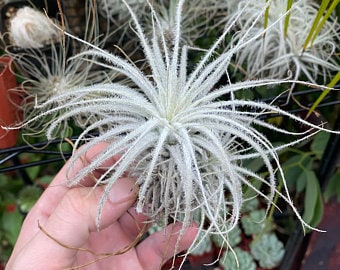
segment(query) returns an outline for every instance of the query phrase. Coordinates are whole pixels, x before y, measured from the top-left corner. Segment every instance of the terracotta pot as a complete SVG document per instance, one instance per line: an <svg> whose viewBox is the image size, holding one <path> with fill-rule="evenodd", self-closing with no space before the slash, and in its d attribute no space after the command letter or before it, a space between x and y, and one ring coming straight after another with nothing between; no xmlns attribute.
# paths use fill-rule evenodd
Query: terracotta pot
<svg viewBox="0 0 340 270"><path fill-rule="evenodd" d="M9 91L17 86L16 79L12 71L11 67L12 63L10 57L0 57L0 149L11 147L15 145L17 140L18 134L18 130L7 130L1 127L11 126L18 121L18 106L20 101L19 96L13 92Z"/></svg>

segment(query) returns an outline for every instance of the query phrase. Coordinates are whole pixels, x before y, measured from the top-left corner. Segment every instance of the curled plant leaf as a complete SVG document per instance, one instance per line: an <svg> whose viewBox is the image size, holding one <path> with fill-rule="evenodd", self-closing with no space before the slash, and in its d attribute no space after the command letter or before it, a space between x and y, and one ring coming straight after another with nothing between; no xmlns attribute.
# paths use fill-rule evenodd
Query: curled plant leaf
<svg viewBox="0 0 340 270"><path fill-rule="evenodd" d="M258 262L259 260L259 264L262 268L266 268L270 269L278 266L283 258L284 252L284 246L282 242L278 240L277 236L273 232L268 234L264 234L259 238L252 241L250 245L251 253Z"/></svg>
<svg viewBox="0 0 340 270"><path fill-rule="evenodd" d="M222 266L224 270L236 270L234 269L241 270L254 270L256 269L256 265L252 256L247 252L239 248L235 248L234 251L235 255L230 251L226 251L223 255L219 262L221 266Z"/></svg>

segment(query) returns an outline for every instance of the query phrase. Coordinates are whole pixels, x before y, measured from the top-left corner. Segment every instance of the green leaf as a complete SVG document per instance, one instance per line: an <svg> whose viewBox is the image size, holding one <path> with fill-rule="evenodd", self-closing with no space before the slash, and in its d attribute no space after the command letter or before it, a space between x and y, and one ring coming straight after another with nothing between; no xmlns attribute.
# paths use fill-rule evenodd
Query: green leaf
<svg viewBox="0 0 340 270"><path fill-rule="evenodd" d="M15 244L20 231L23 219L23 217L21 213L17 210L13 212L7 212L3 213L2 218L3 218L3 222L2 226L6 236L6 239L13 245Z"/></svg>
<svg viewBox="0 0 340 270"><path fill-rule="evenodd" d="M303 50L304 51L306 51L307 48L312 39L312 38L315 34L319 24L326 9L330 1L331 0L323 0L321 4L317 14L314 20L310 30L304 43Z"/></svg>
<svg viewBox="0 0 340 270"><path fill-rule="evenodd" d="M310 225L313 227L317 227L320 222L322 219L324 207L321 191L319 189L319 191L316 204L315 207L314 215L312 221L311 219Z"/></svg>
<svg viewBox="0 0 340 270"><path fill-rule="evenodd" d="M296 182L296 191L299 193L301 193L306 187L308 179L308 174L307 174L305 169L304 168L300 168L300 173L298 178Z"/></svg>
<svg viewBox="0 0 340 270"><path fill-rule="evenodd" d="M268 26L269 16L270 5L269 4L266 8L264 16L264 30L266 30ZM266 2L267 4L269 0L266 0Z"/></svg>
<svg viewBox="0 0 340 270"><path fill-rule="evenodd" d="M30 178L31 179L35 179L37 178L40 171L40 166L35 166L31 167L27 169L27 173Z"/></svg>
<svg viewBox="0 0 340 270"><path fill-rule="evenodd" d="M284 36L286 39L287 35L288 29L290 17L290 10L292 6L293 2L293 0L287 0L287 9L285 10L289 13L285 16L284 27Z"/></svg>
<svg viewBox="0 0 340 270"><path fill-rule="evenodd" d="M306 174L308 178L307 181L306 189L305 194L304 204L305 210L304 208L303 218L305 222L312 226L315 226L320 222L323 211L323 208L321 192L319 182L314 171L308 170L306 170Z"/></svg>
<svg viewBox="0 0 340 270"><path fill-rule="evenodd" d="M39 198L42 193L42 189L38 187L34 186L26 186L26 187L22 189L19 195L18 201L18 205L19 205L21 211L27 213L33 207L35 203Z"/></svg>
<svg viewBox="0 0 340 270"><path fill-rule="evenodd" d="M331 90L332 89L325 89L320 95L317 99L313 104L309 110L307 115L306 118L308 118L311 114L322 101L328 94ZM326 86L331 88L333 87L339 82L340 78L340 69L336 75L335 75L331 81L331 82Z"/></svg>
<svg viewBox="0 0 340 270"><path fill-rule="evenodd" d="M330 133L326 132L319 132L319 133L315 135L313 141L311 145L311 150L316 156L319 160L321 160L326 147L330 137Z"/></svg>
<svg viewBox="0 0 340 270"><path fill-rule="evenodd" d="M312 43L314 42L321 30L323 26L328 19L334 11L339 3L340 1L340 0L333 0L328 8L327 12L324 14L323 15L321 20L319 21L318 26L315 30L312 39ZM329 2L328 0L324 0L325 2Z"/></svg>
<svg viewBox="0 0 340 270"><path fill-rule="evenodd" d="M36 179L36 183L39 185L40 185L45 188L51 183L55 176L47 175L40 177Z"/></svg>
<svg viewBox="0 0 340 270"><path fill-rule="evenodd" d="M293 156L285 162L282 165L286 181L287 184L289 188L294 189L299 192L300 192L305 188L306 182L306 175L304 175L306 169L307 170L311 170L313 161L311 157L310 156L306 154L302 155L303 154L298 154Z"/></svg>

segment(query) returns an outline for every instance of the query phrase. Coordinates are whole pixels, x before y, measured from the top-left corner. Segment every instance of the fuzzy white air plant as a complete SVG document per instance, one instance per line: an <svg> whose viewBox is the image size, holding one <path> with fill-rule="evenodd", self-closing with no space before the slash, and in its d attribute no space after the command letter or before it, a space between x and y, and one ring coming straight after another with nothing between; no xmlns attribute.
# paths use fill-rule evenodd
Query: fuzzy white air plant
<svg viewBox="0 0 340 270"><path fill-rule="evenodd" d="M10 21L9 34L13 45L22 48L40 48L46 45L54 42L60 40L62 33L55 27L54 23L58 22L53 22L43 12L28 6L18 9L14 17Z"/></svg>
<svg viewBox="0 0 340 270"><path fill-rule="evenodd" d="M271 0L267 2L262 0L241 0L233 11L236 12L247 5L246 11L240 16L238 21L239 31L235 34L235 38L243 38L244 33L248 31L249 26L253 24L254 19L262 12L267 3L269 9L268 24L272 26L265 31L265 35L260 37L241 49L236 55L236 59L237 64L246 68L249 78L286 78L291 71L294 80L305 77L310 81L314 83L322 78L324 85L340 68L339 59L336 55L340 47L340 25L335 16L330 16L313 42L310 42L305 49L304 45L311 28L314 20L320 7L315 1L309 0L304 0L294 1L289 12L287 12L287 1L277 0ZM257 21L250 34L257 35L265 30L265 19L263 19ZM285 27L285 18L289 15L289 24Z"/></svg>
<svg viewBox="0 0 340 270"><path fill-rule="evenodd" d="M74 88L84 87L100 81L108 80L109 81L114 78L114 72L109 72L102 69L96 69L94 63L89 62L93 57L85 59L78 57L73 58L69 57L73 54L73 45L70 38L63 38L64 32L55 25L52 25L53 29L58 32L58 39L51 43L47 49L42 50L28 49L23 53L17 54L8 49L8 53L13 59L19 71L19 75L23 81L18 89L20 92L24 91L24 101L22 104L23 120L31 123L24 126L23 135L30 137L35 135L40 136L57 116L67 112L67 108L53 115L46 116L36 121L29 121L41 113L39 106L52 98L61 94L72 92ZM93 10L92 1L86 1L86 23L88 27L85 35L85 39L99 45L97 24L96 15L93 17ZM65 121L55 132L55 136L65 137L70 135L72 131L71 125L71 121ZM87 124L97 120L87 116L79 115L74 119L76 124L82 127ZM79 48L81 52L88 50L87 44L81 43ZM48 107L49 110L61 104L52 103Z"/></svg>
<svg viewBox="0 0 340 270"><path fill-rule="evenodd" d="M104 17L108 19L117 25L121 25L122 23L126 23L126 19L130 17L129 15L129 11L128 10L122 1L123 0L97 0L97 4L99 13ZM128 0L126 1L130 6L136 13L137 14L143 14L142 10L146 7L146 1L144 0Z"/></svg>
<svg viewBox="0 0 340 270"><path fill-rule="evenodd" d="M195 41L199 38L204 36L207 31L213 26L212 22L217 11L216 5L214 4L214 0L207 1L195 0L184 2L181 24L181 38L183 43L187 45L193 46ZM147 13L141 18L145 20L145 31L150 38L152 37L154 29L154 23L158 23L161 28L161 31L167 41L171 44L171 42L174 38L176 26L176 11L179 1L180 0L158 0L153 3L153 7L157 15L158 22L152 22L153 17L152 17Z"/></svg>
<svg viewBox="0 0 340 270"><path fill-rule="evenodd" d="M290 198L285 181L283 194L276 191L276 171L284 178L277 152L285 147L296 144L310 137L308 133L296 133L276 127L259 118L263 114L275 112L311 127L321 129L272 105L255 101L239 100L234 97L236 92L253 87L280 84L284 80L270 80L246 81L214 88L224 74L233 55L256 38L240 40L229 50L217 55L216 50L223 41L227 32L219 38L192 70L188 70L187 46L180 46L182 13L184 6L184 0L179 0L176 11L176 20L172 45L168 47L158 16L150 5L154 19L154 29L152 39L148 40L141 25L131 7L128 7L149 67L149 73L144 73L132 63L94 46L92 50L83 53L83 56L102 57L113 69L119 71L135 83L132 87L119 83L100 83L75 89L71 92L54 96L40 106L43 113L34 120L66 110L51 122L46 135L51 138L56 128L67 119L82 115L95 116L98 120L87 127L79 137L74 147L79 146L86 135L100 128L104 129L101 134L93 138L72 157L70 167L81 155L100 142L108 142L108 147L74 177L69 180L69 185L76 185L88 174L97 168L114 155L121 155L120 159L113 165L97 180L97 184L106 184L106 190L100 202L97 223L100 227L100 215L109 191L118 178L127 174L135 178L139 188L139 192L136 208L161 224L179 221L183 223L183 232L195 219L201 231L220 235L227 242L225 235L237 225L244 199L243 188L247 187L254 190L267 201L269 208L273 201L273 197L277 192L290 205L304 226L309 227L302 219ZM288 136L302 135L290 143L275 147L256 127L267 129ZM252 159L257 159L265 165L268 176L264 178L243 166L243 162ZM259 180L268 192L267 194L252 185L251 179ZM52 109L51 104L60 104Z"/></svg>

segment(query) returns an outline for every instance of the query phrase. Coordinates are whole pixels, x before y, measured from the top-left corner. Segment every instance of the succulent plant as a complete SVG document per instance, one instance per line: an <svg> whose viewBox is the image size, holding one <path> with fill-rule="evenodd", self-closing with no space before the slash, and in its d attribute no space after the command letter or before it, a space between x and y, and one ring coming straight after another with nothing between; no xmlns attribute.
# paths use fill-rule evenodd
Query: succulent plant
<svg viewBox="0 0 340 270"><path fill-rule="evenodd" d="M284 246L282 242L278 240L277 236L273 233L267 233L269 234L264 234L257 238L252 241L250 245L251 253L256 260L259 261L259 265L263 268L270 269L277 267L280 263L283 257L285 251Z"/></svg>
<svg viewBox="0 0 340 270"><path fill-rule="evenodd" d="M206 236L204 231L200 232L196 240L195 247L190 253L192 255L203 255L203 254L211 251L213 247L213 244L211 238Z"/></svg>
<svg viewBox="0 0 340 270"><path fill-rule="evenodd" d="M228 243L228 246L233 247L234 247L239 244L242 240L241 235L241 230L239 226L240 225L236 225L227 235L225 235L223 239L221 236L217 234L213 234L212 236L212 240L215 244L216 246L221 247L227 247L227 244L224 239L227 239Z"/></svg>
<svg viewBox="0 0 340 270"><path fill-rule="evenodd" d="M256 197L254 198L249 199L245 201L244 202L244 203L242 207L242 213L248 213L253 211L258 208L260 203L258 198Z"/></svg>
<svg viewBox="0 0 340 270"><path fill-rule="evenodd" d="M265 226L265 221L266 211L263 209L259 209L261 210L256 210L251 212L247 215L243 216L241 219L242 226L246 235L252 235L257 234L264 230Z"/></svg>
<svg viewBox="0 0 340 270"><path fill-rule="evenodd" d="M220 266L222 266L224 270L254 270L256 269L256 265L252 256L247 252L237 247L233 250L235 252L234 253L230 251L225 251L219 262Z"/></svg>

